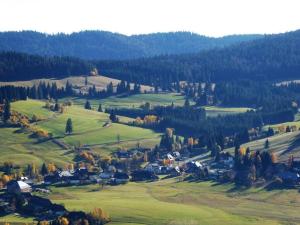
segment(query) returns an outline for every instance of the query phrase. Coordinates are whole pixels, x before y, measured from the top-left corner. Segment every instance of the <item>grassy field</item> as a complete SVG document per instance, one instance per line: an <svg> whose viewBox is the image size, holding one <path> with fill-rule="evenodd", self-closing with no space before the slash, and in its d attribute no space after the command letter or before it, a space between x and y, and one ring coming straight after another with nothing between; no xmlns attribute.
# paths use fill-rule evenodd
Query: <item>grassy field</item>
<svg viewBox="0 0 300 225"><path fill-rule="evenodd" d="M207 116L211 117L215 117L221 115L221 116L228 115L236 114L240 113L244 113L250 110L251 110L251 108L241 107L223 107L211 106L208 106L204 107L206 111Z"/></svg>
<svg viewBox="0 0 300 225"><path fill-rule="evenodd" d="M298 212L300 208L300 201L297 190L285 191L279 191L269 192L263 189L254 189L233 191L233 185L219 185L208 182L199 183L179 182L175 179L169 179L151 183L130 183L126 185L118 186L110 186L101 191L97 185L65 188L54 188L50 198L57 203L63 203L68 209L75 210L86 209L84 210L89 211L96 207L100 207L109 212L112 218L112 224L147 224L156 225L166 224L179 225L210 224L214 225L223 224L284 224L288 219L290 224L296 224L300 223L300 216Z"/></svg>
<svg viewBox="0 0 300 225"><path fill-rule="evenodd" d="M143 103L149 102L153 106L160 105L164 106L171 105L173 101L174 105L182 106L184 105L185 99L183 95L176 93L168 93L166 94L142 94L134 95L123 97L114 96L99 100L89 99L90 103L91 103L94 110L98 110L97 109L100 103L102 104L103 108L136 108L140 107ZM238 107L223 107L211 106L207 106L203 108L205 108L207 116L214 117L220 115L228 115L240 113L244 113L252 108ZM82 107L85 103L87 99L77 98L72 98L73 103ZM192 101L190 101L190 104L196 104Z"/></svg>
<svg viewBox="0 0 300 225"><path fill-rule="evenodd" d="M83 210L87 212L91 211L94 207L100 207L110 214L112 220L111 225L117 225L133 224L140 225L144 224L151 225L199 225L204 224L209 225L238 224L264 224L268 225L283 224L289 225L300 224L300 200L298 190L277 190L269 191L263 188L237 189L231 184L224 184L220 185L212 182L179 182L174 178L151 183L129 183L125 185L115 186L106 186L102 190L98 185L94 185L71 187L52 187L52 191L48 198L57 203L64 204L67 209L72 210ZM18 222L22 221L20 217L16 216L7 216L9 217L0 218L0 222L8 221L13 222ZM26 222L30 221L29 217Z"/></svg>
<svg viewBox="0 0 300 225"><path fill-rule="evenodd" d="M85 85L85 75L81 75L83 76L72 76L62 79L54 79L56 78L50 79L37 79L26 81L3 82L0 82L0 86L10 85L19 86L30 87L34 85L39 85L39 83L43 82L47 84L50 83L56 83L59 88L64 87L65 87L66 83L68 82L72 84L75 90L80 90L84 92L88 91L88 88L91 87L95 86L97 90L101 90L105 89L107 85L108 85L111 81L115 87L120 81L120 80L115 79L100 75L101 76L89 76L88 79L87 85ZM141 88L142 91L152 91L153 89L152 87L144 85L142 85Z"/></svg>
<svg viewBox="0 0 300 225"><path fill-rule="evenodd" d="M266 140L267 139L269 140L269 147L268 151L276 153L280 160L282 161L286 161L291 154L295 156L296 157L300 157L300 134L299 130L294 132L284 133L272 136L273 137L266 138L249 142L242 145L242 147L248 147L253 151L260 150L264 150L264 144ZM233 153L235 149L231 148L226 150L230 151L229 152Z"/></svg>
<svg viewBox="0 0 300 225"><path fill-rule="evenodd" d="M114 96L99 100L95 100L93 99L89 100L91 103L94 109L97 109L100 103L102 104L105 109L105 107L126 108L136 108L140 107L144 103L148 102L152 105L171 105L172 101L175 105L183 105L185 100L183 96L177 93L168 93L166 94L141 94L126 96L127 97ZM78 105L83 106L86 100L87 99L77 98L72 98L71 100L73 101L75 105Z"/></svg>
<svg viewBox="0 0 300 225"><path fill-rule="evenodd" d="M34 163L35 165L40 166L44 162L48 163L52 162L60 166L65 166L69 162L73 160L74 156L72 153L68 154L58 146L50 141L39 143L36 142L36 139L30 138L28 134L23 133L19 133L17 128L0 128L0 140L1 138L0 147L1 151L0 158L0 163L7 161L13 162L14 164L21 165L25 165Z"/></svg>
<svg viewBox="0 0 300 225"><path fill-rule="evenodd" d="M46 118L35 125L53 134L54 137L60 139L69 144L74 145L80 144L94 146L100 148L103 146L107 151L111 145L113 149L117 148L117 136L120 136L120 146L127 146L136 145L138 141L143 147L143 143L148 146L151 141L152 147L159 142L160 135L148 129L139 128L115 123L108 127L103 127L103 124L109 121L109 114L101 113L95 111L82 109L84 107L74 106L68 107L64 114L54 113L43 108L45 102L30 100L28 101L19 101L12 104L11 108L31 117L33 113L40 117ZM68 118L71 118L73 122L73 127L74 131L72 135L65 135L65 125ZM120 117L121 120L128 120L124 117Z"/></svg>

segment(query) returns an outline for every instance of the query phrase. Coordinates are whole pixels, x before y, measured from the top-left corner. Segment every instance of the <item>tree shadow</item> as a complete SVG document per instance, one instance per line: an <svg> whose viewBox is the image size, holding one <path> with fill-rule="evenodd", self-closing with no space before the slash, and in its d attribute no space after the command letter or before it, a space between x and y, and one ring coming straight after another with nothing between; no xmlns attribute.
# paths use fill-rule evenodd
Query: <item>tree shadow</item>
<svg viewBox="0 0 300 225"><path fill-rule="evenodd" d="M294 149L299 147L300 149L300 134L299 134L294 138L296 139L292 142L291 143L288 148L284 151L280 153L280 156L284 155L294 150Z"/></svg>

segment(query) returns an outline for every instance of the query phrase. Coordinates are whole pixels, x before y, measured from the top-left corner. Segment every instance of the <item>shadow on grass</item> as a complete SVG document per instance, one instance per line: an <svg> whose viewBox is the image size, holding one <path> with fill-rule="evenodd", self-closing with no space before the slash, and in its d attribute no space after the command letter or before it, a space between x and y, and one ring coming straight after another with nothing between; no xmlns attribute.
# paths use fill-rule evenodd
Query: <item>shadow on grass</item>
<svg viewBox="0 0 300 225"><path fill-rule="evenodd" d="M299 147L300 149L300 134L299 134L294 138L296 139L292 142L291 143L287 149L280 154L280 156L284 155L294 150Z"/></svg>

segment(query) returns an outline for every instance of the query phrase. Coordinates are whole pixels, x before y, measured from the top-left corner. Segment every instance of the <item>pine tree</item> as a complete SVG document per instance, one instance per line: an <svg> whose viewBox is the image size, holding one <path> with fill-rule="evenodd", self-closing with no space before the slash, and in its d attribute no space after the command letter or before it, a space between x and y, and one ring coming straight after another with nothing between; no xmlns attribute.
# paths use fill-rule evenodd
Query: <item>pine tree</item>
<svg viewBox="0 0 300 225"><path fill-rule="evenodd" d="M113 84L111 81L107 86L106 91L108 95L112 95L113 93Z"/></svg>
<svg viewBox="0 0 300 225"><path fill-rule="evenodd" d="M188 108L189 106L190 108L190 103L188 98L185 99L184 107Z"/></svg>
<svg viewBox="0 0 300 225"><path fill-rule="evenodd" d="M11 113L10 102L7 100L4 106L3 119L4 122L7 122L10 118Z"/></svg>
<svg viewBox="0 0 300 225"><path fill-rule="evenodd" d="M114 111L115 110L112 110L109 117L112 122L118 122L118 119Z"/></svg>
<svg viewBox="0 0 300 225"><path fill-rule="evenodd" d="M92 109L90 102L87 100L85 104L84 108L90 110Z"/></svg>
<svg viewBox="0 0 300 225"><path fill-rule="evenodd" d="M44 162L41 169L41 173L44 177L47 173L48 175L48 170L46 165L45 164Z"/></svg>
<svg viewBox="0 0 300 225"><path fill-rule="evenodd" d="M267 149L269 148L269 141L268 139L265 141L264 148Z"/></svg>
<svg viewBox="0 0 300 225"><path fill-rule="evenodd" d="M68 118L66 125L65 131L67 134L71 134L73 131L73 127L71 118Z"/></svg>
<svg viewBox="0 0 300 225"><path fill-rule="evenodd" d="M100 104L99 103L98 112L103 112L102 105Z"/></svg>

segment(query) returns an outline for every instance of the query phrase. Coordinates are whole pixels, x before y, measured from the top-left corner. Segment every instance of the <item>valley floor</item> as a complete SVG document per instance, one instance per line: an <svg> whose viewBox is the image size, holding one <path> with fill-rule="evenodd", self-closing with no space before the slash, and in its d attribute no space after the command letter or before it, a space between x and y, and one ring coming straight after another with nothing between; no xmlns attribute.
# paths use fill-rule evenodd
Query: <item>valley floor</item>
<svg viewBox="0 0 300 225"><path fill-rule="evenodd" d="M100 207L109 213L112 219L112 224L117 225L134 224L163 225L161 224L174 225L185 225L208 224L206 225L231 224L300 224L300 201L298 190L284 190L268 191L262 188L254 188L243 190L235 189L233 185L229 184L221 185L211 182L178 182L177 178L172 179L163 179L157 182L147 183L129 183L125 185L117 186L105 186L103 190L97 185L82 186L74 187L52 188L52 192L49 197L55 202L64 204L69 210L82 210L89 211L96 207ZM0 221L20 222L20 218L15 216L1 218Z"/></svg>

